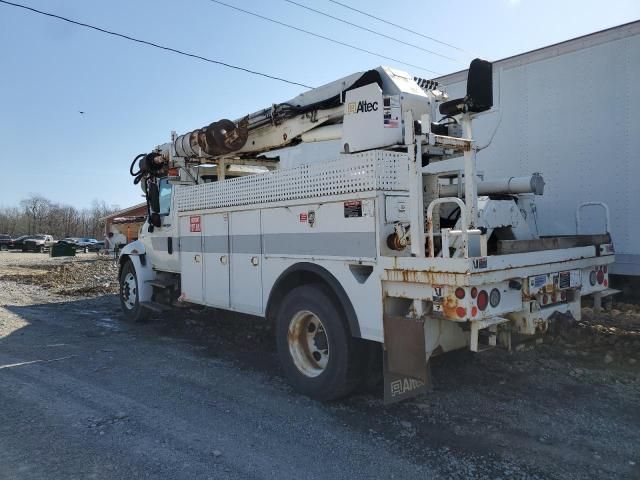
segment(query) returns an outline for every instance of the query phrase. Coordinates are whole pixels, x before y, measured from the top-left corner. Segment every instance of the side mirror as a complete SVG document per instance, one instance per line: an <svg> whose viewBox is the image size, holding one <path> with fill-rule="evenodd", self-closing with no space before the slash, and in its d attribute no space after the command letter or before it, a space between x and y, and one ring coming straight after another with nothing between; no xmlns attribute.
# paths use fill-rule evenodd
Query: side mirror
<svg viewBox="0 0 640 480"><path fill-rule="evenodd" d="M466 103L468 111L477 113L488 110L493 106L493 84L492 63L488 61L476 58L471 63L468 71Z"/></svg>
<svg viewBox="0 0 640 480"><path fill-rule="evenodd" d="M467 84L467 92L465 97L450 100L439 105L439 110L442 115L449 116L453 116L467 112L476 113L482 112L491 109L493 105L493 86L492 63L487 61L476 58L471 63L468 71Z"/></svg>
<svg viewBox="0 0 640 480"><path fill-rule="evenodd" d="M149 223L155 227L161 227L162 225L162 221L161 216L157 213L154 212L150 214Z"/></svg>
<svg viewBox="0 0 640 480"><path fill-rule="evenodd" d="M147 194L152 212L158 213L160 210L160 206L159 189L158 185L154 182L148 182Z"/></svg>

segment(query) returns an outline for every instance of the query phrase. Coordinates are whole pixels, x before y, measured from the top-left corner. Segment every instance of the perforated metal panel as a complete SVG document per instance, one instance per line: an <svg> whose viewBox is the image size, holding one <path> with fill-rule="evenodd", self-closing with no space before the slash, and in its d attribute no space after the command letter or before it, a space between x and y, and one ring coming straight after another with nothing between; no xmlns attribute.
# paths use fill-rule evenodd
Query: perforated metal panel
<svg viewBox="0 0 640 480"><path fill-rule="evenodd" d="M279 170L221 181L191 186L182 186L176 189L176 202L178 211L188 211L267 203L377 190L406 190L408 186L408 159L405 153L382 151L370 151L357 154L343 155L334 161L303 165L293 168Z"/></svg>

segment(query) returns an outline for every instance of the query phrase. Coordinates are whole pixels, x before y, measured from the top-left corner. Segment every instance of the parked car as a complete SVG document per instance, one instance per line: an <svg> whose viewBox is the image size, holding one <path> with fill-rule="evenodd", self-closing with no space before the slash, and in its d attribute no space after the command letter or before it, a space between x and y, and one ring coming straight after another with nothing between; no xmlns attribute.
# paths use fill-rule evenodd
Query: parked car
<svg viewBox="0 0 640 480"><path fill-rule="evenodd" d="M85 252L85 253L89 251L98 251L101 247L97 239L84 237L78 239L78 244L82 246Z"/></svg>
<svg viewBox="0 0 640 480"><path fill-rule="evenodd" d="M13 240L11 236L3 234L0 234L0 250L5 251L9 249L11 245L12 240Z"/></svg>
<svg viewBox="0 0 640 480"><path fill-rule="evenodd" d="M22 251L26 252L30 251L43 253L50 250L51 246L55 244L54 238L50 235L34 235L24 240L22 247Z"/></svg>
<svg viewBox="0 0 640 480"><path fill-rule="evenodd" d="M99 251L101 247L96 239L89 238L83 237L84 238L74 237L68 237L60 241L71 244L75 246L77 251L83 251L87 253L91 251Z"/></svg>
<svg viewBox="0 0 640 480"><path fill-rule="evenodd" d="M23 235L16 238L12 239L11 244L10 242L9 248L14 249L22 249L23 243L26 239L30 238L30 236L28 235Z"/></svg>

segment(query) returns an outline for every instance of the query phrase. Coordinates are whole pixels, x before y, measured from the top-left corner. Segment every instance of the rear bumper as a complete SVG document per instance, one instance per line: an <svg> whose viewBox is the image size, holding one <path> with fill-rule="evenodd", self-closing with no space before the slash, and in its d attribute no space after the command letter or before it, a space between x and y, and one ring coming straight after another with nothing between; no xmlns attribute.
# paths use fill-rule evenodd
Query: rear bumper
<svg viewBox="0 0 640 480"><path fill-rule="evenodd" d="M500 256L498 261L490 262L494 257L489 257L482 262L477 259L445 259L454 261L475 261L476 267L463 273L453 272L386 269L383 279L384 296L431 302L435 314L456 322L477 321L519 313L529 315L536 311L542 312L536 318L544 321L556 311L565 313L571 311L573 315L579 317L580 297L606 290L608 286L608 266L616 260L613 254L596 255L591 247L581 253L591 253L591 256L576 257L575 252L535 252L524 254ZM544 263L532 263L535 254L545 253L556 261ZM500 263L504 268L490 269ZM510 262L503 257L517 257Z"/></svg>

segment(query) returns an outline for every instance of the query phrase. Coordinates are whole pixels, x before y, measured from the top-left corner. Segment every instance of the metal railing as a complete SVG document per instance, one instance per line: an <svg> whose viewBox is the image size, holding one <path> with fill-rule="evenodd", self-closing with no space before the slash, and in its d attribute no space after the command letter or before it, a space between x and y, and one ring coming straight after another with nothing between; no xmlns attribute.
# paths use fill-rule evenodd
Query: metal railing
<svg viewBox="0 0 640 480"><path fill-rule="evenodd" d="M460 209L460 215L461 225L460 230L445 229L441 229L442 246L441 250L443 258L449 258L449 237L461 236L463 240L464 258L469 258L469 234L478 235L482 233L479 229L468 229L467 208L465 203L459 197L443 197L434 200L430 203L427 209L427 225L429 244L429 257L435 257L434 237L433 224L433 210L436 205L448 203L455 203Z"/></svg>

